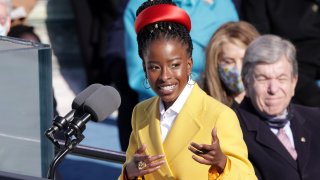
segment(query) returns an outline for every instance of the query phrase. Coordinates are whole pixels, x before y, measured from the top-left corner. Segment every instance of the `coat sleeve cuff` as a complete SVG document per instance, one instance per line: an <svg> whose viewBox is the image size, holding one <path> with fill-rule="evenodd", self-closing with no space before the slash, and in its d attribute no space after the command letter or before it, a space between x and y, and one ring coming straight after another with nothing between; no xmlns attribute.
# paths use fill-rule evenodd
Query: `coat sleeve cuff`
<svg viewBox="0 0 320 180"><path fill-rule="evenodd" d="M231 167L231 163L228 157L227 160L226 165L222 173L221 174L219 173L218 172L214 167L215 166L211 166L209 170L208 175L209 176L208 179L210 180L214 180L223 179L224 175L225 177L229 172Z"/></svg>

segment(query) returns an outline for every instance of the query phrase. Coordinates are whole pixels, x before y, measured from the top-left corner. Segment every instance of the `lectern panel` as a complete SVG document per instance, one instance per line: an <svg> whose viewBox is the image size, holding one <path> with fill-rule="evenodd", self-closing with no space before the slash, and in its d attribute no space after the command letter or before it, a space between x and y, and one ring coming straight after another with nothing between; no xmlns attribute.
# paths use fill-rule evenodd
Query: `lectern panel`
<svg viewBox="0 0 320 180"><path fill-rule="evenodd" d="M53 111L52 79L51 48L47 45L36 43L14 38L2 37L1 35L0 40L0 126L0 171L8 172L39 177L46 177L47 171L50 163L53 158L53 146L44 136L44 131L50 127L52 121Z"/></svg>

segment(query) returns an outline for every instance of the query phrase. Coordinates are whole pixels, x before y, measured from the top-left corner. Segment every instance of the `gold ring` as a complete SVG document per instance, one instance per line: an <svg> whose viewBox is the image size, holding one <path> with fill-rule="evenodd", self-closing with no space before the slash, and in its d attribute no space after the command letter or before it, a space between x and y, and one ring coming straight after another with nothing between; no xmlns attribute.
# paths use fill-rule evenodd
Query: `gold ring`
<svg viewBox="0 0 320 180"><path fill-rule="evenodd" d="M147 167L147 164L143 161L139 161L137 165L137 168L140 170L142 170Z"/></svg>

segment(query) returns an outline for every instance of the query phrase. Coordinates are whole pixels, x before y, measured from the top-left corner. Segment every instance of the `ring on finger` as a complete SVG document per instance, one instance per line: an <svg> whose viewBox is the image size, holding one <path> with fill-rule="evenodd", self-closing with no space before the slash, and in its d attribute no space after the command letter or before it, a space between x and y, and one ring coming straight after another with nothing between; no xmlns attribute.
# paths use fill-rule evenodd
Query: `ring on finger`
<svg viewBox="0 0 320 180"><path fill-rule="evenodd" d="M146 162L142 161L139 161L137 165L137 168L140 170L142 170L146 168L147 166Z"/></svg>
<svg viewBox="0 0 320 180"><path fill-rule="evenodd" d="M202 154L206 154L210 151L206 150L198 150L194 153L198 155Z"/></svg>

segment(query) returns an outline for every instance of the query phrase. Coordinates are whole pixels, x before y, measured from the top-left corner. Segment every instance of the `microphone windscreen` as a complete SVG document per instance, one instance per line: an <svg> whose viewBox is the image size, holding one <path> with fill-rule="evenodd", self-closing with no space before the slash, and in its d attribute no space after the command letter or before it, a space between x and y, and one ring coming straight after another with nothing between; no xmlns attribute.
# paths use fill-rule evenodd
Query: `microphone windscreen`
<svg viewBox="0 0 320 180"><path fill-rule="evenodd" d="M101 87L97 90L85 100L84 107L84 112L89 113L91 116L93 121L102 121L106 119L109 115L119 108L119 107L121 103L121 98L117 90L114 88L110 86L104 86L102 87Z"/></svg>
<svg viewBox="0 0 320 180"><path fill-rule="evenodd" d="M99 84L93 84L89 86L81 92L76 96L72 103L72 109L77 109L84 103L86 99L98 89L101 87L103 87L103 85Z"/></svg>

